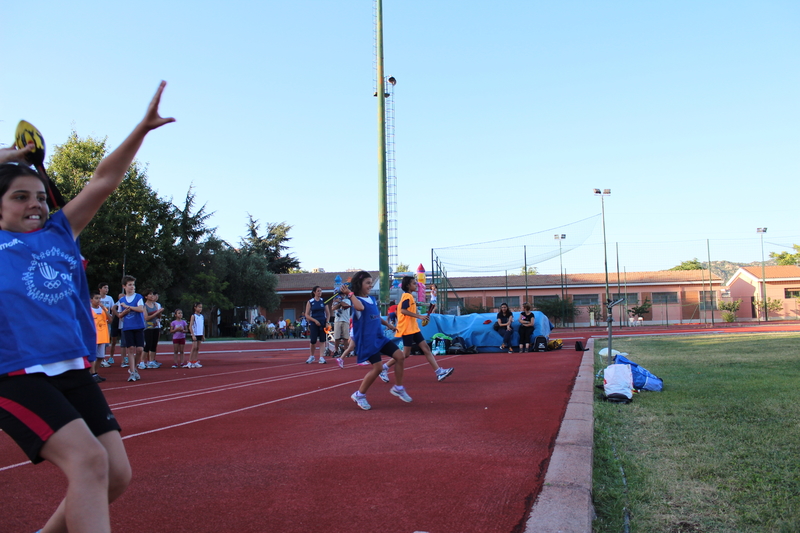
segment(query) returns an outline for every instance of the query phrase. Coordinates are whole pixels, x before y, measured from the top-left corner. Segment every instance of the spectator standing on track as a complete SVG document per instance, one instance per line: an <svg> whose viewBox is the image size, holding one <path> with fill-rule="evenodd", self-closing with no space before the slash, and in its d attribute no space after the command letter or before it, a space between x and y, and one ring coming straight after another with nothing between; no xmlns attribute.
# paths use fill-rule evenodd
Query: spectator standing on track
<svg viewBox="0 0 800 533"><path fill-rule="evenodd" d="M332 307L334 314L334 326L335 352L339 366L343 369L343 354L345 349L345 345L349 344L350 336L349 332L350 328L351 306L350 301L342 296L337 296Z"/></svg>
<svg viewBox="0 0 800 533"><path fill-rule="evenodd" d="M189 327L192 338L192 346L188 368L203 368L198 359L199 357L200 344L204 341L204 317L202 314L203 304L198 302L193 305L193 314L190 319Z"/></svg>
<svg viewBox="0 0 800 533"><path fill-rule="evenodd" d="M65 474L68 484L65 498L45 525L46 531L61 531L106 533L110 531L109 504L124 492L131 480L131 469L120 434L120 428L101 391L87 369L96 352L96 332L88 303L89 293L77 238L109 196L119 185L148 132L174 120L159 117L158 106L164 86L163 81L150 103L144 118L118 148L100 162L88 184L59 211L49 215L46 180L22 164L0 164L0 290L5 305L0 306L0 321L5 328L0 350L0 428L20 445L33 463L49 460ZM29 145L21 150L0 149L0 163L20 162L31 149ZM20 282L27 271L37 292ZM32 260L38 263L36 271L29 271ZM22 409L7 410L12 403Z"/></svg>
<svg viewBox="0 0 800 533"><path fill-rule="evenodd" d="M403 338L403 351L406 358L410 356L413 345L417 345L433 369L438 381L442 381L454 372L453 368L444 369L439 366L420 330L417 320L425 319L426 317L417 313L417 306L413 294L418 289L418 282L414 276L404 276L401 282L403 293L398 309L398 322L395 335ZM389 383L388 371L395 363L390 361L383 365L383 369L380 375L382 381Z"/></svg>
<svg viewBox="0 0 800 533"><path fill-rule="evenodd" d="M519 352L522 353L530 351L531 336L534 329L534 316L531 310L530 304L525 302L519 318L520 324L518 332L519 336Z"/></svg>
<svg viewBox="0 0 800 533"><path fill-rule="evenodd" d="M494 328L503 338L503 342L499 350L508 350L509 354L513 352L511 345L511 341L513 334L513 314L506 303L501 303L500 310L497 315L497 319Z"/></svg>
<svg viewBox="0 0 800 533"><path fill-rule="evenodd" d="M141 294L135 292L135 278L131 276L124 276L121 281L125 293L118 302L119 313L120 319L124 319L121 326L123 338L129 354L133 354L130 366L128 381L134 382L140 380L139 370L145 368L143 357L145 324L144 315L144 299Z"/></svg>
<svg viewBox="0 0 800 533"><path fill-rule="evenodd" d="M103 282L98 285L98 291L101 299L100 302L106 312L111 322L113 315L113 309L115 305L113 298L108 295L109 286L107 282ZM113 362L113 358L107 358L104 352L99 363L101 367L106 368L110 367ZM109 344L110 342L110 324L109 322Z"/></svg>
<svg viewBox="0 0 800 533"><path fill-rule="evenodd" d="M105 349L109 341L109 324L110 320L108 314L102 304L102 298L98 289L91 291L91 298L90 303L96 331L96 359L91 364L91 371L93 379L97 384L106 381L106 379L98 375L97 370L98 361L103 361L105 354Z"/></svg>
<svg viewBox="0 0 800 533"><path fill-rule="evenodd" d="M151 289L145 292L145 321L146 325L145 332L145 338L144 359L146 368L152 369L159 368L162 364L157 362L156 358L159 339L161 332L161 322L160 318L164 310L158 302L158 293Z"/></svg>
<svg viewBox="0 0 800 533"><path fill-rule="evenodd" d="M330 312L328 307L322 299L322 289L318 286L314 286L311 293L313 297L306 303L305 315L309 320L310 355L306 362L308 364L315 362L315 358L318 339L323 345L326 341L326 335L324 329L330 317ZM319 364L325 364L324 355L320 354Z"/></svg>
<svg viewBox="0 0 800 533"><path fill-rule="evenodd" d="M301 335L300 336L301 338L305 338L308 334L308 321L306 318L305 314L301 314L300 320L299 322Z"/></svg>
<svg viewBox="0 0 800 533"><path fill-rule="evenodd" d="M397 324L397 304L395 300L391 300L388 307L387 312L387 318L389 323L396 326Z"/></svg>
<svg viewBox="0 0 800 533"><path fill-rule="evenodd" d="M385 337L383 333L383 325L394 331L394 326L383 320L376 302L370 295L373 283L371 275L365 271L360 271L353 276L351 283L352 292L347 293L347 297L353 307L353 335L359 351L358 363L367 362L371 364L371 368L364 378L358 390L351 395L351 399L363 410L372 409L365 396L369 388L381 372L382 368L381 355L387 355L396 363L395 370L396 385L390 389L391 394L408 403L412 401L402 384L403 380L405 355L397 346L394 340Z"/></svg>
<svg viewBox="0 0 800 533"><path fill-rule="evenodd" d="M111 308L110 314L111 318L110 335L110 342L108 366L111 366L114 362L114 357L115 347L118 341L120 348L121 368L127 368L128 366L127 350L121 337L121 329L122 321L119 317L118 311L119 311L118 303L124 294L125 293L119 293L117 302L115 302Z"/></svg>
<svg viewBox="0 0 800 533"><path fill-rule="evenodd" d="M184 363L184 352L186 333L188 325L184 319L183 321L183 313L181 309L175 309L175 319L171 322L170 329L170 333L172 334L173 350L173 364L172 368L178 368L187 367L187 363Z"/></svg>

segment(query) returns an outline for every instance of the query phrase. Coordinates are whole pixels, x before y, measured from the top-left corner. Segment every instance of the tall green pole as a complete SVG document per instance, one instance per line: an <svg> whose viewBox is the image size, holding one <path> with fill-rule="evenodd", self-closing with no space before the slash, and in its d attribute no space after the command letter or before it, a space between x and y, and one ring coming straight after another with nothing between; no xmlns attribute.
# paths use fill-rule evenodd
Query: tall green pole
<svg viewBox="0 0 800 533"><path fill-rule="evenodd" d="M380 304L384 310L388 302L390 286L388 230L387 194L386 141L385 92L382 14L382 0L376 0L376 63L377 67L376 78L378 109L378 149L379 183L379 250L380 292Z"/></svg>

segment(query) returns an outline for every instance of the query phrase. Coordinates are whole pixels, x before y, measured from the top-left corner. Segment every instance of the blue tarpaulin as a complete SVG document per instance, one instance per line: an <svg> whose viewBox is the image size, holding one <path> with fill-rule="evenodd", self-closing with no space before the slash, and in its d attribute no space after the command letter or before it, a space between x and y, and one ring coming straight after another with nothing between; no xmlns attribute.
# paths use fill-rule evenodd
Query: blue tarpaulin
<svg viewBox="0 0 800 533"><path fill-rule="evenodd" d="M502 336L492 328L497 319L496 313L483 313L460 316L436 314L431 315L429 325L420 328L426 340L430 340L435 333L442 333L452 337L461 336L466 342L468 347L474 346L480 351L497 351L497 347L502 343ZM549 339L551 330L555 327L541 311L533 311L534 317L534 331L531 338L541 335ZM519 326L519 313L514 313L512 347L519 344L518 330ZM390 330L387 335L391 334Z"/></svg>

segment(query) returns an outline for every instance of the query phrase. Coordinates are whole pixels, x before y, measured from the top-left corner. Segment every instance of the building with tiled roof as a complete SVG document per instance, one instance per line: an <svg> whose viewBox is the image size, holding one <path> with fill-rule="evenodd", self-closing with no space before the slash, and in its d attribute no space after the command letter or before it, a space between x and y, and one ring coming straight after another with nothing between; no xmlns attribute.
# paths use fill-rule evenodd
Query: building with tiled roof
<svg viewBox="0 0 800 533"><path fill-rule="evenodd" d="M758 266L739 269L728 282L704 270L633 272L608 274L609 292L612 299L625 298L625 303L615 308L614 321L629 323L630 316L627 310L646 301L652 304L651 310L643 315L643 322L650 324L705 322L722 322L722 313L717 309L718 301L743 300L737 318L741 320L756 320L760 318L753 304L760 291L761 270ZM605 273L579 273L566 275L563 279L556 275L528 275L455 277L437 281L440 312L494 311L504 302L517 311L525 301L535 306L544 299L571 298L579 312L575 325L591 324L589 311L605 303ZM322 286L325 299L331 296L336 275L346 281L354 272L318 272L318 273L280 274L277 291L282 298L281 308L267 318L300 318L314 286ZM769 318L776 319L797 319L800 290L800 266L767 266L765 270L767 279L767 297L783 301L783 310ZM376 280L379 272L371 271Z"/></svg>
<svg viewBox="0 0 800 533"><path fill-rule="evenodd" d="M762 318L771 319L800 319L800 266L789 265L787 266L765 266L762 271L762 267L743 267L738 269L726 284L726 299L733 301L738 300L742 301L736 317L742 319ZM765 311L762 305L757 304L764 301L764 291L768 300L780 301L782 309L778 311Z"/></svg>

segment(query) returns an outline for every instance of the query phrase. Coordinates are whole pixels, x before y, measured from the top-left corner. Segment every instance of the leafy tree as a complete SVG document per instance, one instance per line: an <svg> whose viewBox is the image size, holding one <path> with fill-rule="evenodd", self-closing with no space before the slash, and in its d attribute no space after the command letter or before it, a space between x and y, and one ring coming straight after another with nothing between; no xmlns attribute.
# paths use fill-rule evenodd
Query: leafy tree
<svg viewBox="0 0 800 533"><path fill-rule="evenodd" d="M766 305L767 313L771 314L780 312L783 308L783 302L779 299L775 299L767 297L766 301ZM753 302L753 304L760 319L763 315L764 309L764 301L756 298Z"/></svg>
<svg viewBox="0 0 800 533"><path fill-rule="evenodd" d="M550 318L557 324L563 324L569 321L574 321L575 316L579 313L572 299L568 297L562 300L559 296L555 298L540 299L534 307Z"/></svg>
<svg viewBox="0 0 800 533"><path fill-rule="evenodd" d="M598 304L595 304L587 306L587 312L591 314L593 313L596 322L602 322L604 319L604 314L605 310L604 306Z"/></svg>
<svg viewBox="0 0 800 533"><path fill-rule="evenodd" d="M401 262L402 263L399 263L396 269L396 272L411 272L410 267L409 265Z"/></svg>
<svg viewBox="0 0 800 533"><path fill-rule="evenodd" d="M247 253L259 255L266 259L269 266L268 270L274 273L288 273L293 269L299 269L300 261L288 254L284 255L285 250L289 248L285 243L289 241L288 233L292 226L285 223L268 223L266 227L267 233L263 236L259 235L260 227L259 221L248 215L248 222L247 233L241 244L242 249L246 249Z"/></svg>
<svg viewBox="0 0 800 533"><path fill-rule="evenodd" d="M795 245L792 246L797 253L791 254L788 252L781 252L779 253L771 252L770 255L771 258L775 259L778 265L800 265L800 245Z"/></svg>
<svg viewBox="0 0 800 533"><path fill-rule="evenodd" d="M173 243L169 252L169 262L173 271L173 282L168 289L169 298L170 302L181 302L185 292L189 291L190 284L196 275L204 270L205 266L209 264L215 252L223 249L223 243L215 237L214 229L206 226L207 221L214 214L205 212L205 205L195 210L196 197L191 186L183 202L183 208L173 208L174 224ZM186 300L181 304L186 306Z"/></svg>
<svg viewBox="0 0 800 533"><path fill-rule="evenodd" d="M734 301L720 301L718 304L718 309L723 311L727 311L732 313L736 313L740 308L742 301L741 299L738 299Z"/></svg>
<svg viewBox="0 0 800 533"><path fill-rule="evenodd" d="M275 292L279 278L268 270L269 265L266 259L259 255L245 253L241 251L234 251L229 269L231 283L226 293L234 306L248 307L261 306L269 312L277 309L281 299Z"/></svg>
<svg viewBox="0 0 800 533"><path fill-rule="evenodd" d="M538 275L538 269L534 266L528 266L527 269L527 274L530 275ZM526 274L526 270L524 266L523 266L520 272L520 275L523 276Z"/></svg>
<svg viewBox="0 0 800 533"><path fill-rule="evenodd" d="M140 288L148 286L159 288L171 286L172 274L168 258L174 239L173 206L169 203L161 200L148 184L145 168L135 160L127 171L124 179L117 189L107 200L81 234L82 253L88 261L87 276L92 284L102 281L110 282L112 296L116 296L123 273L134 275ZM80 138L74 130L64 144L56 146L49 162L49 174L67 200L74 198L90 179L100 161L108 152L105 139Z"/></svg>
<svg viewBox="0 0 800 533"><path fill-rule="evenodd" d="M632 306L629 310L630 313L637 317L642 317L650 311L652 307L652 304L647 297L640 306Z"/></svg>
<svg viewBox="0 0 800 533"><path fill-rule="evenodd" d="M742 302L741 298L733 301L720 301L718 304L718 309L723 311L722 316L723 321L727 323L731 323L735 322L736 318L736 313L740 308Z"/></svg>
<svg viewBox="0 0 800 533"><path fill-rule="evenodd" d="M703 270L706 268L704 264L700 262L697 258L682 262L678 265L668 270L674 271L691 270Z"/></svg>

